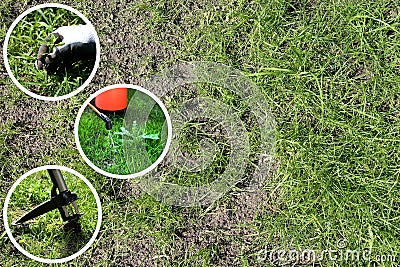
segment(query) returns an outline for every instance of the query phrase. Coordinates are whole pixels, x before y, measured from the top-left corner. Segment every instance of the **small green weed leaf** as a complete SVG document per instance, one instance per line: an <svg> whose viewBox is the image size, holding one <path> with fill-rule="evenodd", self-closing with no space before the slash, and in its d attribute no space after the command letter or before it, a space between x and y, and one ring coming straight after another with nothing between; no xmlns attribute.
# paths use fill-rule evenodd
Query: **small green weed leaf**
<svg viewBox="0 0 400 267"><path fill-rule="evenodd" d="M129 136L133 136L132 133L129 132L126 128L122 127L120 127L121 132L114 132L114 134L125 135Z"/></svg>
<svg viewBox="0 0 400 267"><path fill-rule="evenodd" d="M32 56L26 55L18 55L20 56L16 56L14 57L18 59L31 60L35 60L36 58Z"/></svg>
<svg viewBox="0 0 400 267"><path fill-rule="evenodd" d="M41 27L42 26L46 28L50 27L49 26L46 22L40 21L36 23L38 23Z"/></svg>
<svg viewBox="0 0 400 267"><path fill-rule="evenodd" d="M139 136L145 139L159 140L157 139L159 139L159 135L157 134L148 134L144 135Z"/></svg>

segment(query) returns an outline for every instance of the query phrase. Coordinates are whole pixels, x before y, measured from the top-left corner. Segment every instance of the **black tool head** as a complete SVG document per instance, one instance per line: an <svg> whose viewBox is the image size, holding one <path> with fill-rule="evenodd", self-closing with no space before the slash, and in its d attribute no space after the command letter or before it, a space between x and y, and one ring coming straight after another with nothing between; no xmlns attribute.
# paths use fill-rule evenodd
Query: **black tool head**
<svg viewBox="0 0 400 267"><path fill-rule="evenodd" d="M100 112L100 116L103 121L105 121L106 125L105 126L107 130L111 130L112 128L112 123L111 121L105 114L101 113Z"/></svg>
<svg viewBox="0 0 400 267"><path fill-rule="evenodd" d="M111 120L107 120L106 123L106 128L107 130L111 130L112 128L112 124Z"/></svg>

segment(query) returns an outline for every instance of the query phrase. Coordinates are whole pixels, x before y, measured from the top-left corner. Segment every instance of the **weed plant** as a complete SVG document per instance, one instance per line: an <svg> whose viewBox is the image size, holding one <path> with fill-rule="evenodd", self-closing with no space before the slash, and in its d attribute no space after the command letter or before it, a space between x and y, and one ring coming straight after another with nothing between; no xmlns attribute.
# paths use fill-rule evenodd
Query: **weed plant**
<svg viewBox="0 0 400 267"><path fill-rule="evenodd" d="M93 194L84 181L68 172L62 171L62 173L69 190L77 194L78 198L76 202L80 211L84 213L79 220L79 224L70 223L66 224L62 219L58 209L46 213L19 226L11 226L12 222L17 220L24 214L43 202L48 201L51 197L51 190L53 185L47 171L43 170L35 173L22 180L13 193L9 203L8 214L8 222L11 228L12 234L19 244L28 252L38 257L50 259L63 258L72 255L84 247L93 235L97 222L97 205Z"/></svg>
<svg viewBox="0 0 400 267"><path fill-rule="evenodd" d="M48 75L45 70L39 70L35 67L39 45L46 43L44 39L61 26L85 24L83 20L75 14L67 10L60 8L42 8L28 14L20 21L13 30L10 37L7 50L10 68L14 76L19 82L23 86L28 90L36 94L51 97L65 95L77 89L86 81L93 69L94 61L79 62L75 63L71 67L67 67L56 74Z"/></svg>

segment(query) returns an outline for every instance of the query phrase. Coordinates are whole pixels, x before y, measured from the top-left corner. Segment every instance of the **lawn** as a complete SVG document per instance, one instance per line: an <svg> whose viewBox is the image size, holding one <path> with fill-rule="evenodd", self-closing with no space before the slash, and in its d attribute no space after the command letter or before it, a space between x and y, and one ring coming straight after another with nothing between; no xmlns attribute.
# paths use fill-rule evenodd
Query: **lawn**
<svg viewBox="0 0 400 267"><path fill-rule="evenodd" d="M14 76L22 86L35 94L48 97L62 96L70 93L76 90L86 81L93 69L94 65L94 61L82 62L75 63L71 68L65 68L58 73L49 74L44 70L38 70L35 65L39 48L41 44L47 43L44 39L61 26L86 24L80 17L68 10L60 8L41 8L26 15L16 26L13 31L9 40L7 51L10 68ZM53 47L49 46L51 51Z"/></svg>
<svg viewBox="0 0 400 267"><path fill-rule="evenodd" d="M86 253L71 263L77 266L289 266L296 265L317 266L398 266L400 254L400 152L400 5L394 1L339 0L269 1L158 1L141 0L132 4L127 1L103 1L102 5L90 2L67 2L89 17L99 34L102 47L102 60L95 78L86 91L66 101L51 104L25 98L5 75L3 69L0 97L0 113L4 122L0 129L0 158L3 162L0 195L5 196L13 181L33 167L54 162L77 170L92 182L102 201L104 218L98 239ZM169 111L184 101L199 95L218 99L240 114L249 132L251 152L243 182L238 184L228 193L209 207L175 207L158 201L137 186L137 181L111 179L96 173L83 162L75 146L72 132L74 120L78 110L89 94L107 85L124 82L142 85L143 80L176 62L196 61L219 62L241 71L258 86L267 100L276 121L276 145L272 158L275 166L260 190L246 188L246 179L256 171L254 164L262 157L257 149L258 129L250 115L246 116L249 107L235 94L214 85L200 84L179 87L162 99ZM179 140L189 155L195 153L205 137L213 139L217 146L217 161L203 172L191 174L181 172L171 164L160 163L170 182L186 185L199 185L213 181L225 168L231 149L224 138L207 131L211 129L224 133L212 119L201 118L187 125ZM0 260L7 266L21 265L32 266L38 265L20 254L3 234L1 239ZM7 2L3 6L1 35L3 39L8 25L26 6ZM317 258L310 260L300 256L305 251L313 251ZM32 116L44 111L44 119L32 122ZM20 107L24 107L26 115L21 114ZM354 258L345 258L348 251ZM98 127L105 127L100 119Z"/></svg>

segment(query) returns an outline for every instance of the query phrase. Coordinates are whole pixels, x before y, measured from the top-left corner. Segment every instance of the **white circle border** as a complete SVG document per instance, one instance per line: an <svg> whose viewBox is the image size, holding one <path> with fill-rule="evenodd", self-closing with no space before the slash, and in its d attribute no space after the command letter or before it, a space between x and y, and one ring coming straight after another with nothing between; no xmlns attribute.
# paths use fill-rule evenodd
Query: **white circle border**
<svg viewBox="0 0 400 267"><path fill-rule="evenodd" d="M4 64L7 72L9 76L16 86L21 90L30 96L41 100L50 101L56 101L66 99L75 95L82 91L91 81L94 77L96 73L99 66L100 60L100 41L98 35L96 31L95 37L96 47L96 56L95 63L93 69L91 73L84 83L79 87L70 93L61 96L49 97L36 94L32 92L27 89L17 80L13 74L9 65L7 52L9 40L13 30L20 21L27 15L32 12L42 8L47 8L52 7L65 9L79 16L86 24L91 26L95 29L91 22L79 11L69 6L61 4L55 3L47 3L45 4L41 4L28 9L18 16L11 25L7 32L4 42L3 49L3 54Z"/></svg>
<svg viewBox="0 0 400 267"><path fill-rule="evenodd" d="M74 259L84 253L93 244L99 233L102 221L102 211L101 202L96 190L90 182L82 175L76 171L71 169L67 167L56 165L46 165L31 170L20 177L12 186L7 195L4 203L3 212L3 217L4 225L6 232L12 243L21 253L30 258L36 261L49 264L56 263L63 263ZM95 197L98 210L98 218L96 227L92 237L86 245L77 252L69 256L64 258L54 259L49 259L41 258L31 254L21 247L13 236L10 229L8 222L8 217L7 212L10 199L12 195L16 188L22 180L26 178L30 175L42 170L46 170L48 169L58 169L69 172L83 180L90 189Z"/></svg>
<svg viewBox="0 0 400 267"><path fill-rule="evenodd" d="M123 179L137 178L153 170L165 157L169 150L170 145L172 140L172 124L170 116L164 104L158 97L148 90L142 87L137 85L127 84L114 84L103 88L99 90L90 96L84 103L79 110L75 122L74 129L75 141L79 152L83 158L86 163L93 169L97 172L101 174L112 178ZM149 166L145 169L139 172L131 174L124 175L120 175L107 172L101 169L95 165L88 159L83 150L80 144L79 139L78 130L79 126L79 122L82 115L89 102L94 98L100 94L104 92L116 88L125 88L137 90L150 96L161 108L165 116L167 123L168 131L167 140L163 151L156 161Z"/></svg>

